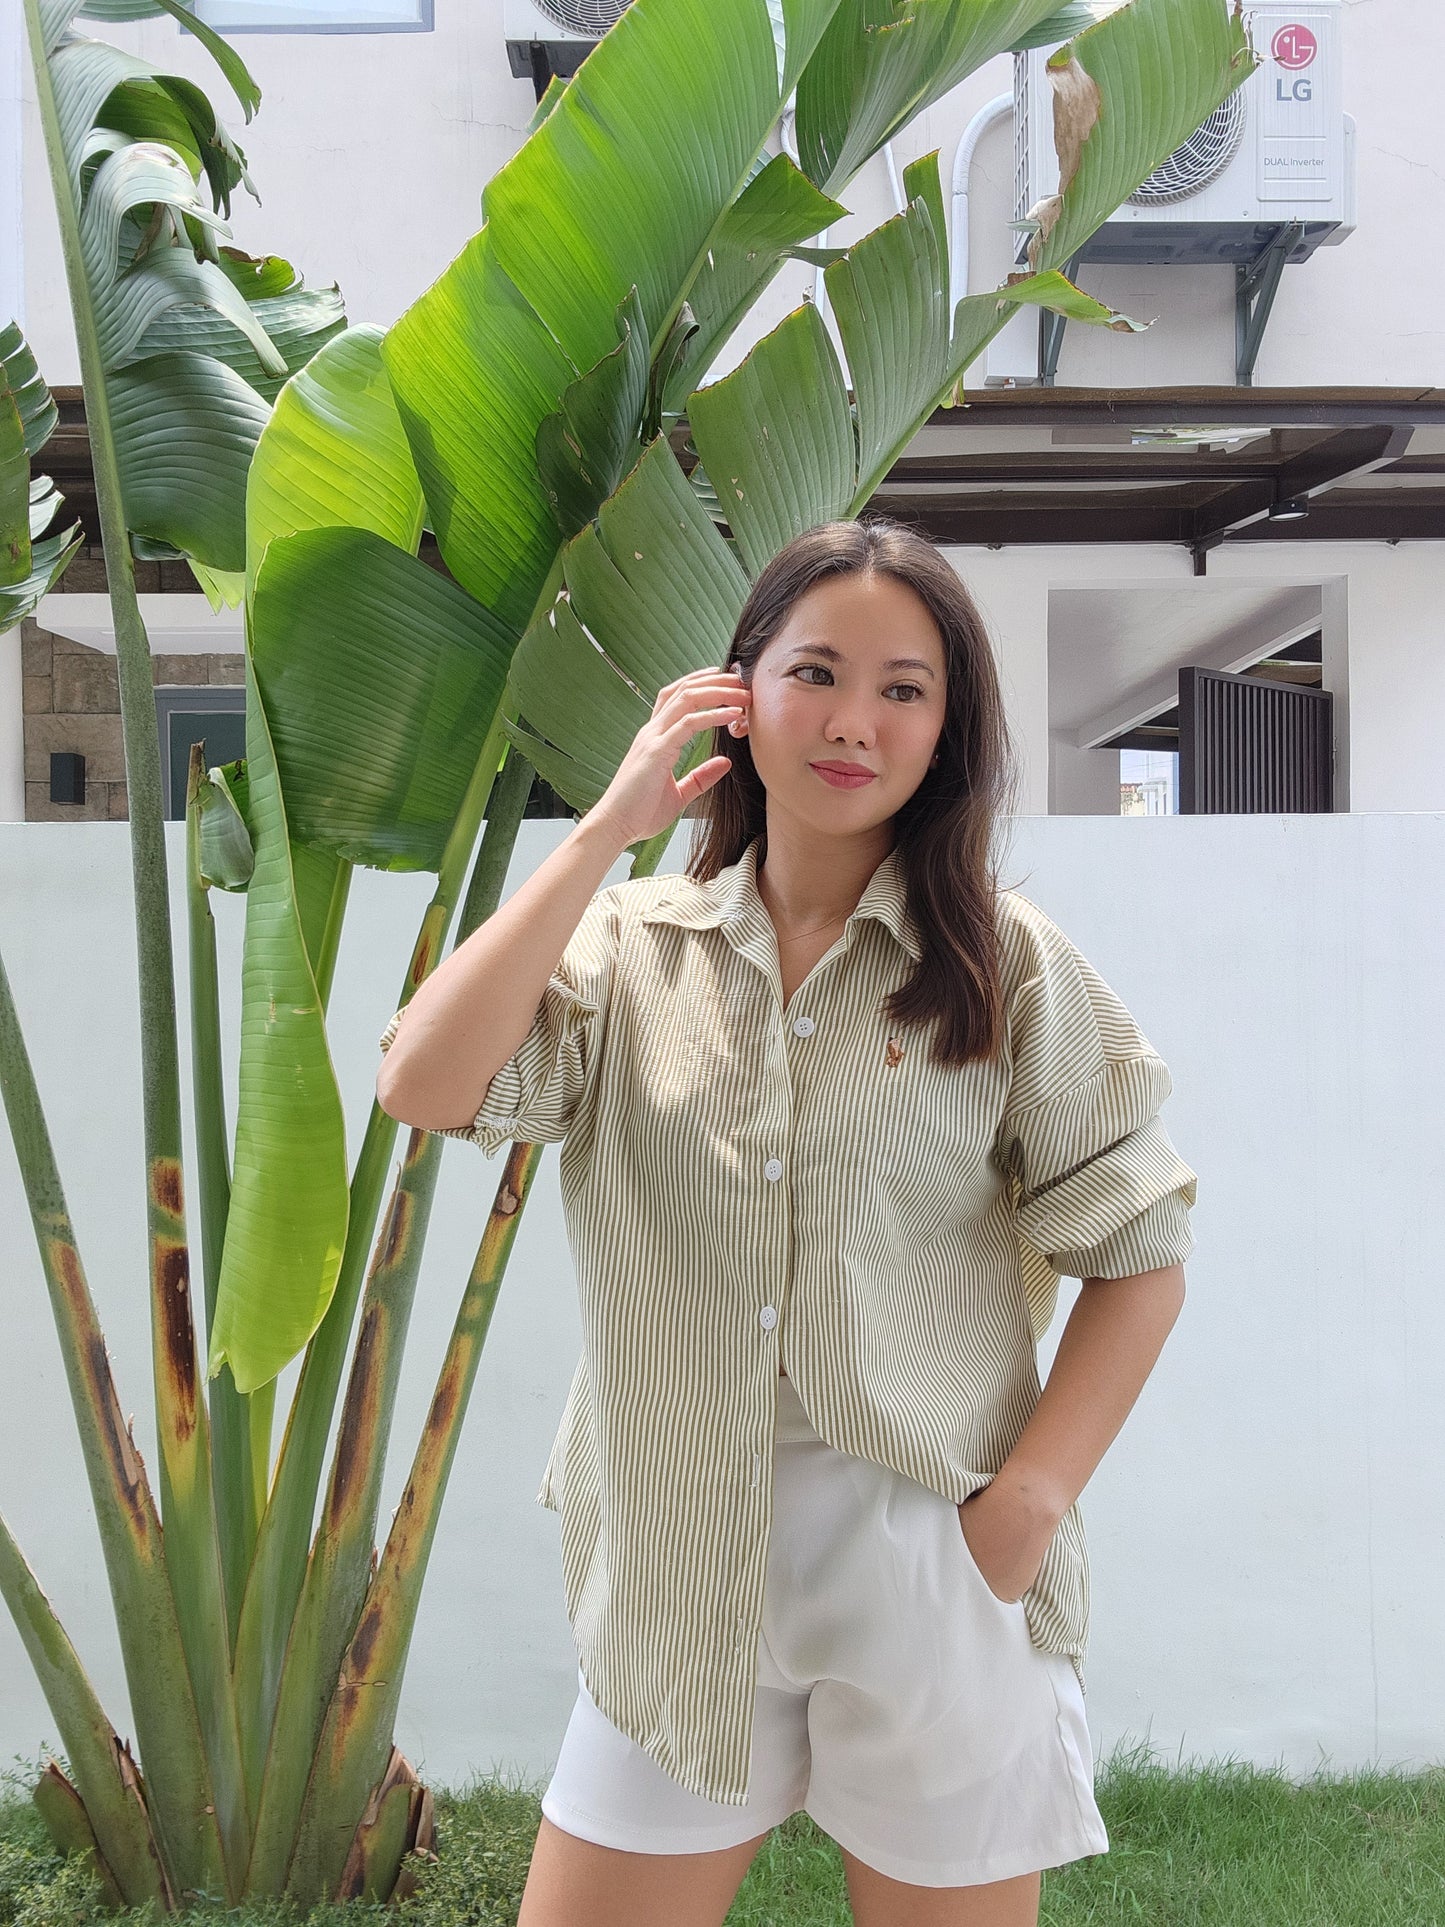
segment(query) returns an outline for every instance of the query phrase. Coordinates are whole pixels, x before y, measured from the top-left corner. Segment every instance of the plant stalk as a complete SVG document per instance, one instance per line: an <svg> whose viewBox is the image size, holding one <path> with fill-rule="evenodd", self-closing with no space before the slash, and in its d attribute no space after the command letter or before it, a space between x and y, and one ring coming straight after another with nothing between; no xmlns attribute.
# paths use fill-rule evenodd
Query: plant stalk
<svg viewBox="0 0 1445 1927"><path fill-rule="evenodd" d="M221 1558L213 1505L208 1413L199 1383L184 1210L177 1023L159 748L152 661L139 607L96 318L80 240L80 213L60 126L38 0L24 0L39 107L57 212L77 342L117 656L133 873L141 1027L143 1121L154 1386L164 1552L211 1769L214 1796L231 1879L239 1873L250 1834L231 1681Z"/></svg>

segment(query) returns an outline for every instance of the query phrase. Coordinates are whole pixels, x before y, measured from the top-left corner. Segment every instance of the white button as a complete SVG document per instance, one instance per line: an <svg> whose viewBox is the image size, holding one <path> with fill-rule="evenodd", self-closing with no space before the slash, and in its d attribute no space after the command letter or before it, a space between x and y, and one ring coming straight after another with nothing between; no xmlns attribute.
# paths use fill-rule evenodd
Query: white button
<svg viewBox="0 0 1445 1927"><path fill-rule="evenodd" d="M770 1180L776 1180L782 1176L783 1166L781 1160L775 1157L767 1160L764 1167L764 1176Z"/></svg>
<svg viewBox="0 0 1445 1927"><path fill-rule="evenodd" d="M812 1034L815 1028L814 1020L807 1016L800 1016L793 1022L793 1029L796 1035L807 1037Z"/></svg>
<svg viewBox="0 0 1445 1927"><path fill-rule="evenodd" d="M770 1305L762 1308L759 1315L762 1327L767 1330L773 1329L777 1322L778 1315L776 1309Z"/></svg>

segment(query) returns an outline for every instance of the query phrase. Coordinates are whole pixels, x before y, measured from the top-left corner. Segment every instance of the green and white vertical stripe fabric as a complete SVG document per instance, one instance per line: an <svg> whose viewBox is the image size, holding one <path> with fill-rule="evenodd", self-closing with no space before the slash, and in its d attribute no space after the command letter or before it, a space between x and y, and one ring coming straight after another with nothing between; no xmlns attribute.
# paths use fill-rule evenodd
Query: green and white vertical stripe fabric
<svg viewBox="0 0 1445 1927"><path fill-rule="evenodd" d="M494 1078L472 1125L448 1130L493 1156L514 1140L561 1143L559 1175L579 1291L583 1347L537 1499L560 1514L565 1598L584 1678L602 1712L688 1790L724 1804L746 1802L761 1604L771 1516L778 1369L786 1370L820 1435L837 1449L893 1468L958 1503L993 1477L1039 1397L1035 1347L1053 1318L1060 1276L1118 1278L1187 1259L1196 1182L1159 1120L1170 1073L1119 998L1043 911L1014 891L996 898L1008 1019L1004 1048L993 1060L943 1068L929 1062L927 1034L891 1025L882 1006L921 954L896 849L877 866L842 933L783 1005L775 932L757 889L757 839L736 863L705 884L678 874L629 880L595 894L547 987L528 1037ZM1077 1504L1062 1519L1023 1605L1034 1644L1071 1657L1081 1680L1088 1630L1088 1558Z"/></svg>

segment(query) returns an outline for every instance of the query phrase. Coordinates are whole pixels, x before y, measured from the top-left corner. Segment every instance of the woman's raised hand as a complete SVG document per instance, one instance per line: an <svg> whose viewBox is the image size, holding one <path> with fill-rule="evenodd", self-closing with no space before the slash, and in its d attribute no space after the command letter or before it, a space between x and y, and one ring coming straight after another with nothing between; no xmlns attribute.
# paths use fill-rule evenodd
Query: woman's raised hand
<svg viewBox="0 0 1445 1927"><path fill-rule="evenodd" d="M588 816L607 820L629 844L652 838L668 828L695 799L721 779L731 765L727 755L713 756L686 774L679 784L672 771L690 739L707 727L720 725L746 713L752 693L736 671L709 668L684 675L659 689L651 717L641 726L608 788Z"/></svg>

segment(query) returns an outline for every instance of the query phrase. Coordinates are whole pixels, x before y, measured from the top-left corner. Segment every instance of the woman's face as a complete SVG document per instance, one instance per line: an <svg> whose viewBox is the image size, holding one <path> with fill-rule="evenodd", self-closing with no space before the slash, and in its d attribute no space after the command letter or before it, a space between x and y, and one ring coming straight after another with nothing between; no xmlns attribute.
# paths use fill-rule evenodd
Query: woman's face
<svg viewBox="0 0 1445 1927"><path fill-rule="evenodd" d="M751 703L737 733L747 734L755 767L768 796L770 812L780 808L816 834L855 834L893 818L924 780L944 726L946 662L940 633L926 606L914 591L884 574L828 577L801 596L753 666ZM816 767L817 763L855 765L872 773L872 779L848 787L831 783Z"/></svg>

